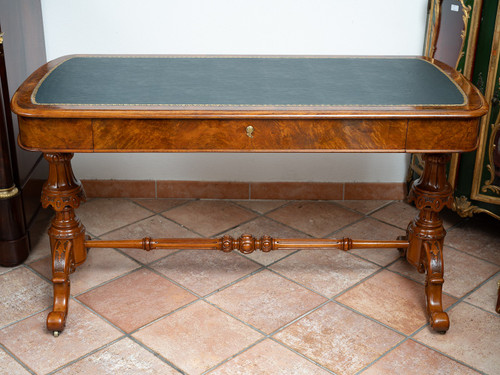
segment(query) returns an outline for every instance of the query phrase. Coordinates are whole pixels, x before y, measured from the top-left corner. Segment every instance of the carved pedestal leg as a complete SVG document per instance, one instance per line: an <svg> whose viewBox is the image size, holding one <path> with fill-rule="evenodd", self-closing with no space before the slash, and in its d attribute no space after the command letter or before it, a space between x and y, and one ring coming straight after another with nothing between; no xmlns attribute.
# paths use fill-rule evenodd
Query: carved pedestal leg
<svg viewBox="0 0 500 375"><path fill-rule="evenodd" d="M49 163L49 177L42 190L42 204L44 208L51 206L55 211L55 216L48 231L50 239L52 254L52 279L54 290L54 306L47 318L47 327L56 336L64 329L68 308L70 289L69 274L73 272L76 267L85 261L87 252L84 245L85 235L85 229L74 213L74 209L78 207L81 201L85 201L85 194L79 181L74 177L71 166L72 154L44 154Z"/></svg>
<svg viewBox="0 0 500 375"><path fill-rule="evenodd" d="M446 178L446 165L450 156L446 154L424 154L425 167L422 176L414 182L409 195L409 202L414 201L416 206L420 211L416 218L409 224L407 232L409 243L406 258L410 264L416 266L419 272L426 272L426 285L425 290L426 296L427 312L430 324L433 329L443 333L449 329L449 319L442 306L443 262L443 241L446 233L438 213L446 206L451 208L452 200L452 189Z"/></svg>

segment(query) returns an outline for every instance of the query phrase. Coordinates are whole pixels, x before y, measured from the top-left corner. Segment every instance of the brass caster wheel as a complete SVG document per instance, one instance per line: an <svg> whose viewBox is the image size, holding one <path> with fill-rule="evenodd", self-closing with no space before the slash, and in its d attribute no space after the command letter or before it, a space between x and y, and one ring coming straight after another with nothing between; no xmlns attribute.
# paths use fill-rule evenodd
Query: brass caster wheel
<svg viewBox="0 0 500 375"><path fill-rule="evenodd" d="M60 332L58 331L53 331L53 336L57 338L58 337Z"/></svg>

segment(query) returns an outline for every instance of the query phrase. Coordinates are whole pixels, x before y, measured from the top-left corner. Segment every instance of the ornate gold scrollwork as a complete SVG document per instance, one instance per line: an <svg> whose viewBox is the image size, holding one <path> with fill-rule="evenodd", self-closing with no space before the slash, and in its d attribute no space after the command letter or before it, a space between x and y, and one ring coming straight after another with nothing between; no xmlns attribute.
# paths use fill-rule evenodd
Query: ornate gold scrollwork
<svg viewBox="0 0 500 375"><path fill-rule="evenodd" d="M496 177L495 172L496 167L494 163L494 153L496 149L500 149L500 145L496 144L495 141L497 135L500 131L500 110L495 122L491 124L491 132L488 149L489 162L486 166L487 171L490 173L490 177L484 184L481 188L481 192L486 192L489 190L496 194L500 194L500 186L494 185L495 177ZM499 86L500 84L500 78L499 80Z"/></svg>
<svg viewBox="0 0 500 375"><path fill-rule="evenodd" d="M500 147L499 143L500 139L495 142L497 135L500 131L500 108L496 119L491 125L491 129L490 140L488 144L488 150L484 150L488 152L489 163L486 165L486 169L490 174L490 178L485 181L483 186L481 186L481 191L484 193L491 191L495 194L500 194L500 186L494 184L496 175L495 174L495 170L500 167L500 166L495 166L495 151L499 151ZM493 97L498 99L500 96L500 79L499 77L497 92Z"/></svg>
<svg viewBox="0 0 500 375"><path fill-rule="evenodd" d="M500 220L500 216L496 215L489 211L485 209L473 205L464 195L460 197L455 197L452 208L459 216L463 218L470 217L477 213L486 213Z"/></svg>
<svg viewBox="0 0 500 375"><path fill-rule="evenodd" d="M458 70L458 66L461 60L465 55L465 51L463 50L465 43L467 32L468 21L469 21L471 9L472 9L470 5L466 6L464 2L464 0L459 0L461 4L461 8L463 13L462 15L462 19L464 23L464 28L461 33L461 37L462 41L461 46L459 50L460 52L458 57L457 60L455 68L456 69Z"/></svg>

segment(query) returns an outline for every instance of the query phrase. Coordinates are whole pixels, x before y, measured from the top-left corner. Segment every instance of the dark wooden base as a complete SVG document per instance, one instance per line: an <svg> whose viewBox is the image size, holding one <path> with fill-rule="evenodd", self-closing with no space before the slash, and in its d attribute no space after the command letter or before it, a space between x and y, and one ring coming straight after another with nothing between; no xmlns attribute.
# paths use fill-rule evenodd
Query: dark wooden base
<svg viewBox="0 0 500 375"><path fill-rule="evenodd" d="M29 255L29 238L27 234L17 239L13 240L6 240L0 241L0 266L5 267L13 267L23 263Z"/></svg>
<svg viewBox="0 0 500 375"><path fill-rule="evenodd" d="M283 239L266 236L256 238L248 234L243 235L237 239L227 236L216 239L194 239L184 238L154 239L147 237L135 240L99 241L86 238L84 227L75 214L75 210L86 197L79 181L74 177L70 162L72 154L64 153L44 154L50 165L49 177L42 191L42 207L52 206L56 214L49 229L53 266L54 306L47 319L47 328L57 336L64 328L67 315L70 290L69 275L84 262L89 248L137 248L146 250L161 249L209 249L230 252L236 250L246 254L259 250L266 252L281 249L338 249L347 251L353 248L399 248L410 264L414 265L418 271L427 273L425 291L428 317L431 327L438 332L446 332L449 326L449 319L442 306L443 262L442 250L445 232L438 212L444 207L451 205L451 188L446 180L445 167L450 156L443 154L428 154L423 158L426 162L423 176L414 183L409 197L410 201L414 201L419 211L417 217L409 224L406 237L391 241L378 241L356 240L348 238L336 239Z"/></svg>
<svg viewBox="0 0 500 375"><path fill-rule="evenodd" d="M7 198L0 197L0 265L4 267L11 267L16 266L25 261L29 254L29 239L26 231L22 206L22 200L21 195L18 191L17 194Z"/></svg>
<svg viewBox="0 0 500 375"><path fill-rule="evenodd" d="M498 295L496 307L496 312L500 314L500 279L498 282L498 287L497 285L498 291Z"/></svg>

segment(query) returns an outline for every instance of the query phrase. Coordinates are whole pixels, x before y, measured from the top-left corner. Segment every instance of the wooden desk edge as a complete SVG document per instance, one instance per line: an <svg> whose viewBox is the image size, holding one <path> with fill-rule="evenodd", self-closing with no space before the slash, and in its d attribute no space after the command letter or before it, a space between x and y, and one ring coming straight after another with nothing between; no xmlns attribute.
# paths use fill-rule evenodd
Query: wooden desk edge
<svg viewBox="0 0 500 375"><path fill-rule="evenodd" d="M32 103L31 98L33 91L41 79L56 66L70 58L80 56L101 56L99 55L67 55L51 61L40 67L21 85L12 98L11 105L13 112L20 116L44 118L188 118L281 118L304 118L324 119L337 118L422 118L451 117L464 118L479 117L486 113L488 107L481 93L459 73L452 68L437 60L418 56L370 56L376 58L420 58L431 62L447 74L462 90L468 98L468 102L463 106L393 106L326 107L262 107L250 108L242 107L234 108L221 106L208 108L203 107L169 108L158 106L101 106L92 108L76 105L41 105ZM326 58L339 56L320 56ZM241 56L226 56L230 57L243 57Z"/></svg>

